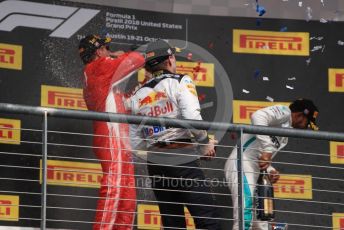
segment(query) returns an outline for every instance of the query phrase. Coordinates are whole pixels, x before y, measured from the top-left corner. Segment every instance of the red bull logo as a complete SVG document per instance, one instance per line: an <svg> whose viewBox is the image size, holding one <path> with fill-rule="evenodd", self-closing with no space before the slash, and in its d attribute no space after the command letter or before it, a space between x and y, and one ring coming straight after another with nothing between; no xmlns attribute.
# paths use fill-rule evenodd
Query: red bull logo
<svg viewBox="0 0 344 230"><path fill-rule="evenodd" d="M167 99L167 96L165 92L161 91L156 91L158 92L153 92L148 95L142 99L139 100L139 108L149 105L151 105L155 104L160 101Z"/></svg>
<svg viewBox="0 0 344 230"><path fill-rule="evenodd" d="M151 107L149 112L146 114L144 115L148 116L157 117L163 115L165 115L174 111L173 104L171 102L167 101L167 102L162 105L163 106L158 105Z"/></svg>

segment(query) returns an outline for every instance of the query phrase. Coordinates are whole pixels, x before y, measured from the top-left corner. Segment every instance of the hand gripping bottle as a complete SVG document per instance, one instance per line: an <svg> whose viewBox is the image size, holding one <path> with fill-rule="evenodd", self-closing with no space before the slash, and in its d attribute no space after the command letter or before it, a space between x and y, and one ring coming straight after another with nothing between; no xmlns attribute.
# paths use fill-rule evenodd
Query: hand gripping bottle
<svg viewBox="0 0 344 230"><path fill-rule="evenodd" d="M262 171L261 172L257 182L256 193L256 209L257 219L265 221L270 221L274 219L274 196L272 183L270 181L269 176L266 170Z"/></svg>

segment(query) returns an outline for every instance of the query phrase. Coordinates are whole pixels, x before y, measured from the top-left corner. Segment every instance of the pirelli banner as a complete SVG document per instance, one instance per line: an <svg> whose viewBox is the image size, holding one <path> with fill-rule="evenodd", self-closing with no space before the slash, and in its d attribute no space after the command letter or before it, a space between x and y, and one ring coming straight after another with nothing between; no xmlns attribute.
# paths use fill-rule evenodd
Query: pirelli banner
<svg viewBox="0 0 344 230"><path fill-rule="evenodd" d="M275 104L289 105L294 99L302 97L313 99L320 110L318 122L321 130L344 132L344 49L342 45L344 37L343 22L322 23L317 21L263 19L258 26L256 18L224 17L163 13L79 3L68 1L38 0L24 1L0 0L0 102L46 107L60 109L87 110L83 95L84 78L83 65L78 55L78 42L88 34L97 34L111 37L110 49L127 51L133 50L159 38L165 39L178 48L176 68L178 73L190 75L198 89L190 88L190 92L198 95L203 119L209 121L243 124L249 124L251 116L256 110ZM343 227L343 208L337 203L343 203L344 198L341 192L332 195L324 190L342 191L342 169L344 162L344 143L294 139L290 138L287 147L274 158L275 166L282 174L278 183L274 185L277 209L283 210L276 213L276 222L300 224L304 226L332 226L336 229ZM92 151L92 121L49 117L48 124L47 219L47 228L70 229L92 229L102 172L99 162ZM39 227L41 215L42 155L42 121L40 117L24 115L0 114L0 226ZM143 162L147 152L141 151L134 158L137 183L138 213L135 220L135 229L150 229L159 228L161 221L153 192L149 188L146 166ZM222 206L232 207L229 190L223 182L211 187L215 195L219 218L223 229L232 229L232 209ZM225 161L232 149L219 147L216 154L220 157L207 166L217 170L207 170L206 178L224 180L223 167ZM123 90L131 91L148 74L142 69L120 85ZM221 145L235 146L237 139L228 133L214 132L215 137L220 140ZM302 218L297 214L288 211L322 214L319 218ZM155 98L164 97L164 93L158 92L141 102L154 104ZM164 108L150 111L155 115L172 109L168 103ZM194 224L186 209L187 229L194 229ZM160 126L144 130L150 134L161 130ZM321 164L321 168L304 166ZM320 178L334 178L334 180L325 180ZM313 153L300 155L301 152ZM303 229L297 225L294 229ZM322 201L321 205L315 201Z"/></svg>

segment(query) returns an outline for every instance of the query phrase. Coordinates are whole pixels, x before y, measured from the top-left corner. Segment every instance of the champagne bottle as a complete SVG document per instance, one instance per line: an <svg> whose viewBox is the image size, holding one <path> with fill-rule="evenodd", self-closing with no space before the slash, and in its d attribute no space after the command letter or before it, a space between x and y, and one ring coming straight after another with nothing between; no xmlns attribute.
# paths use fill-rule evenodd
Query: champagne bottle
<svg viewBox="0 0 344 230"><path fill-rule="evenodd" d="M274 216L274 200L273 187L266 170L261 171L261 172L257 182L256 193L256 209L257 219L265 221L269 221L273 220Z"/></svg>

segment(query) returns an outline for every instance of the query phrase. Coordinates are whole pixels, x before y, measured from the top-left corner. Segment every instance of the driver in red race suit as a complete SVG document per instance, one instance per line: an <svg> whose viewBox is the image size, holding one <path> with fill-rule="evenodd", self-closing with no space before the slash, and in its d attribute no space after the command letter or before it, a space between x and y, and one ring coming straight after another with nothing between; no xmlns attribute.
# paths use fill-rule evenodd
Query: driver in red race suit
<svg viewBox="0 0 344 230"><path fill-rule="evenodd" d="M135 216L136 206L136 193L135 186L134 167L131 156L129 141L129 130L127 124L108 122L94 121L93 126L94 131L93 144L95 154L100 161L102 168L103 174L95 218L93 229L98 229L107 230L111 229L122 230L132 230ZM144 65L144 57L138 52L114 52L109 51L110 38L104 38L94 35L88 35L80 41L79 48L79 53L81 58L85 65L84 74L84 97L88 109L94 111L101 112L126 113L127 111L124 105L125 95L120 86L127 79L140 68Z"/></svg>

